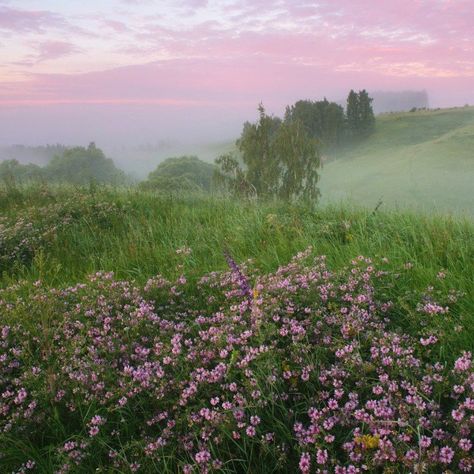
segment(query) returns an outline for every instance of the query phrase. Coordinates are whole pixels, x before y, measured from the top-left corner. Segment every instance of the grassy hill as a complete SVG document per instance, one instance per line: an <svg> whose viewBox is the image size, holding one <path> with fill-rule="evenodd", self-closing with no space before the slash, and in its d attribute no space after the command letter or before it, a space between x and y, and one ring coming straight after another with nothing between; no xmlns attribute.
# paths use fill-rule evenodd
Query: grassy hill
<svg viewBox="0 0 474 474"><path fill-rule="evenodd" d="M417 472L420 464L427 473L469 472L471 465L469 411L472 404L472 353L474 322L474 226L461 218L424 216L406 211L373 212L333 206L312 209L287 203L243 201L207 196L161 196L133 189L51 187L0 189L0 472L72 473L239 473L272 474L297 471L309 463L328 466L327 472L349 472L346 467L355 465L359 472ZM420 450L419 439L430 440L432 451ZM299 435L306 432L316 435L307 442Z"/></svg>
<svg viewBox="0 0 474 474"><path fill-rule="evenodd" d="M465 107L432 111L420 111L409 113L386 114L377 117L376 131L369 139L350 148L341 151L323 168L320 185L324 202L331 202L343 200L374 207L380 199L386 207L411 207L425 210L474 215L473 185L474 181L474 107Z"/></svg>

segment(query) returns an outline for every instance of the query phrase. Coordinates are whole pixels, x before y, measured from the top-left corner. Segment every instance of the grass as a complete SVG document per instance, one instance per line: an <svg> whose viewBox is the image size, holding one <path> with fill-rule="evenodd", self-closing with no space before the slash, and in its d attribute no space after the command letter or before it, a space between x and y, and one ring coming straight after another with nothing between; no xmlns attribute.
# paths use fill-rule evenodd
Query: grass
<svg viewBox="0 0 474 474"><path fill-rule="evenodd" d="M474 180L474 107L461 108L388 114L377 116L375 133L366 140L350 148L340 151L334 155L335 159L324 166L322 171L321 188L324 202L348 201L372 207L381 199L385 208L409 208L427 211L434 211L474 217L474 202L471 184Z"/></svg>
<svg viewBox="0 0 474 474"><path fill-rule="evenodd" d="M52 286L63 286L85 280L86 276L99 270L113 271L118 278L133 279L142 284L153 275L160 273L174 279L179 272L176 249L186 246L193 248L192 256L186 260L184 271L197 279L205 273L227 268L223 249L228 249L238 263L251 258L265 272L273 271L298 252L311 245L318 255L326 255L331 268L340 269L358 255L389 258L391 270L398 269L408 262L414 264L408 280L399 282L409 289L422 289L427 287L442 269L447 275L444 285L466 293L461 308L463 315L474 315L474 229L470 221L460 218L422 214L411 211L372 211L341 206L325 206L313 209L281 203L239 202L231 199L207 197L163 197L139 191L109 189L102 192L80 193L91 198L92 202L119 205L121 210L106 219L87 213L63 228L45 250L39 249L28 266L16 265L3 274L3 285L9 285L20 279L32 282L39 279ZM78 191L66 187L47 193L27 189L7 205L5 196L0 204L4 213L12 218L23 211L45 206L66 199Z"/></svg>
<svg viewBox="0 0 474 474"><path fill-rule="evenodd" d="M418 435L432 436L433 425L421 427L420 416L445 429L451 438L433 442L438 450L448 443L456 453L451 468L471 462L457 442L470 437L468 428L452 419L452 409L464 414L463 398L469 397L469 369L450 370L456 360L459 367L472 362L460 358L462 351L474 349L474 227L470 219L397 210L370 210L331 205L313 209L289 203L240 201L215 196L161 196L133 189L80 189L69 187L39 188L31 187L0 192L0 269L0 394L0 460L0 470L26 472L33 461L38 473L65 472L199 472L196 464L225 472L296 472L302 453L311 452L314 467L317 450L325 449L333 464L349 464L344 446L351 439L357 453L363 444L364 461L372 472L416 472L404 457L409 446L418 451ZM314 407L327 410L324 392L334 390L331 377L348 392L356 392L364 403L378 397L380 375L411 388L433 402L416 408L405 400L403 393L387 394L391 409L406 421L388 435L396 448L396 461L379 462L373 454L379 445L378 421L361 423L356 412L327 430L335 435L334 445L321 438L311 446L299 440L295 429L316 429L307 412ZM243 267L253 291L252 304L242 297L231 274L214 272L230 270L224 251ZM229 384L234 381L245 423L237 423L231 409L214 407L212 399L235 401L236 392ZM391 347L398 363L389 368L373 356L380 346ZM311 245L313 255L326 255L327 273L324 264L291 258ZM208 378L183 406L182 397L197 378L198 369ZM442 472L447 467L433 455L422 459L430 472ZM337 405L329 410L326 427L340 416ZM226 375L214 382L214 373L224 362ZM165 411L168 424L148 421ZM433 335L439 340L432 346L420 342ZM444 375L431 384L433 371L442 371ZM455 386L466 391L462 397L452 395ZM420 366L413 365L413 354L422 361ZM328 385L319 376L330 372ZM425 303L435 304L434 309L422 309ZM349 347L354 355L340 355ZM209 430L216 437L201 436ZM92 276L100 271L116 273ZM327 301L327 288L334 290Z"/></svg>
<svg viewBox="0 0 474 474"><path fill-rule="evenodd" d="M473 276L473 226L468 220L439 215L425 215L410 211L375 211L339 206L325 206L313 209L281 203L239 202L231 199L207 197L160 197L154 194L130 190L121 191L110 189L103 192L95 192L90 195L94 201L123 205L123 210L100 229L91 219L82 219L63 230L43 257L42 270L62 265L62 269L58 277L63 281L73 282L81 280L86 274L100 269L116 271L120 277L136 277L142 281L158 270L168 275L174 264L172 255L177 248L187 244L193 248L193 257L189 265L201 274L224 266L223 248L227 246L238 261L254 257L265 270L272 270L287 260L296 252L312 244L318 253L328 255L332 264L339 266L358 254L385 256L398 262L417 261L426 270L437 271L441 268L448 268L459 274L469 272L467 276ZM65 198L74 190L64 187L57 192L39 199L35 192L25 191L17 203L3 206L3 214L13 218L24 209L46 206ZM33 280L41 272L38 263L21 270L21 277ZM59 281L52 278L49 283L55 284Z"/></svg>

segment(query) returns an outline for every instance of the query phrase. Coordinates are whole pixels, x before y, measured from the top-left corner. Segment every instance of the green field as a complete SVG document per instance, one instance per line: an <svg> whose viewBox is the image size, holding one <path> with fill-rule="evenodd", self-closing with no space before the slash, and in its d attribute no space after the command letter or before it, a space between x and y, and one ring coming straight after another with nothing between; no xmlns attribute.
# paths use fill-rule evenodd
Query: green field
<svg viewBox="0 0 474 474"><path fill-rule="evenodd" d="M320 186L324 202L346 201L374 208L381 199L384 206L392 208L413 208L431 211L469 215L474 216L474 107L435 110L380 115L376 118L376 132L366 140L351 148L340 151L322 169Z"/></svg>
<svg viewBox="0 0 474 474"><path fill-rule="evenodd" d="M374 212L334 206L313 209L289 203L242 201L210 196L166 197L134 189L41 187L0 189L0 472L77 473L272 473L303 472L307 460L340 473L351 466L363 466L371 472L416 472L419 466L432 473L470 469L468 409L472 404L472 359L474 320L474 227L469 219L426 216L406 211ZM378 404L384 409L368 412L361 422L361 413ZM421 439L433 445L427 450L417 448ZM300 438L305 429L315 434L308 441Z"/></svg>
<svg viewBox="0 0 474 474"><path fill-rule="evenodd" d="M351 259L359 255L389 259L388 267L395 273L406 263L413 264L409 279L400 281L396 292L423 291L441 270L448 272L443 285L465 293L459 314L474 326L474 232L470 219L425 215L410 211L376 211L333 205L312 209L297 205L234 200L228 198L207 196L167 197L134 189L124 190L109 188L103 191L92 191L64 186L47 188L35 187L16 190L14 195L0 194L0 207L4 223L1 252L2 287L20 281L33 282L39 279L49 286L63 286L81 281L96 271L113 271L118 278L137 281L141 285L158 272L168 278L175 278L184 270L193 281L206 273L227 268L224 250L228 250L236 261L241 262L252 259L263 272L270 272L289 261L293 255L311 245L317 255L326 255L332 269L343 269ZM177 270L179 259L174 251L184 246L192 248L192 256Z"/></svg>

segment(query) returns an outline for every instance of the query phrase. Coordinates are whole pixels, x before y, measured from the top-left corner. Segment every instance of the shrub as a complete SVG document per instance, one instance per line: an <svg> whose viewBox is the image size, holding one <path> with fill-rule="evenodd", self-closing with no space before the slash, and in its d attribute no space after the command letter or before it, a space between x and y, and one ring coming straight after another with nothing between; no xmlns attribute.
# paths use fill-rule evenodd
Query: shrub
<svg viewBox="0 0 474 474"><path fill-rule="evenodd" d="M168 193L173 192L196 192L200 191L209 192L211 189L212 179L214 172L215 166L204 162L195 156L180 156L182 157L169 158L159 164L155 171L150 173L147 181L141 183L142 189L155 190Z"/></svg>
<svg viewBox="0 0 474 474"><path fill-rule="evenodd" d="M438 361L438 337L433 320L451 317L445 303L420 294L417 306L405 309L418 314L420 325L410 334L402 332L395 317L400 309L384 295L391 275L368 258L358 257L344 270L333 274L327 267L324 257L313 257L309 249L273 273L263 274L249 266L238 266L228 254L231 271L202 276L195 293L182 275L174 282L157 275L141 289L108 273L93 274L86 283L63 289L48 289L38 282L32 287L1 290L0 297L0 458L5 469L23 472L35 464L40 472L109 472L109 468L124 472L278 472L326 470L340 474L354 472L421 472L470 471L473 464L471 435L474 405L474 378L471 352L461 353L452 367ZM179 250L185 257L191 250Z"/></svg>

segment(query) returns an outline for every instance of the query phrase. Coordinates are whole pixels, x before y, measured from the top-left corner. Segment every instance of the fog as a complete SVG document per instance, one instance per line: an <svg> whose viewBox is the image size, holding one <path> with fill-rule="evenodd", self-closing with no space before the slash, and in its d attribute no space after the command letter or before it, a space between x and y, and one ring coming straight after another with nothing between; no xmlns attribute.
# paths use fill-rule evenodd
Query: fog
<svg viewBox="0 0 474 474"><path fill-rule="evenodd" d="M223 146L233 142L240 135L244 121L254 121L257 116L257 104L262 100L269 113L282 116L286 106L299 99L307 98L320 99L327 97L345 105L344 94L337 92L333 96L322 94L318 96L306 94L299 97L295 94L286 102L284 97L268 96L266 102L256 96L253 101L247 99L235 104L189 105L122 104L62 104L7 106L0 107L0 159L17 158L21 162L44 163L44 153L36 157L33 150L14 157L8 148L15 144L35 147L50 144L61 144L67 146L84 146L93 141L124 170L139 178L143 177L166 157L187 154L195 154L207 161L213 161ZM371 94L374 98L374 111L378 113L405 110L415 107L461 106L468 102L469 94L464 94L462 99L451 98L435 93L433 97L424 90L413 91L384 91L375 87Z"/></svg>

